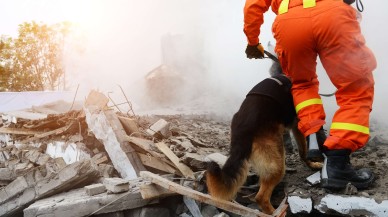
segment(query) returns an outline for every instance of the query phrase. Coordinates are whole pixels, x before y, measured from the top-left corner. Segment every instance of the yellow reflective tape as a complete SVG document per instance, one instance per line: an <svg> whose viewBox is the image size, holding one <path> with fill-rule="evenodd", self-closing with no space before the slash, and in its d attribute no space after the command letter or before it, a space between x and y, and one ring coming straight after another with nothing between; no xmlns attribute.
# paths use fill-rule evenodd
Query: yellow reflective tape
<svg viewBox="0 0 388 217"><path fill-rule="evenodd" d="M287 12L288 12L289 2L291 0L283 0L280 5L278 10L278 14L283 14Z"/></svg>
<svg viewBox="0 0 388 217"><path fill-rule="evenodd" d="M349 130L358 132L366 134L369 134L369 128L361 125L349 123L333 122L331 126L331 130L332 129Z"/></svg>
<svg viewBox="0 0 388 217"><path fill-rule="evenodd" d="M296 108L295 107L297 114L300 109L301 111L301 109L311 105L318 104L323 104L321 99L319 98L313 98L315 99L310 99L302 102L297 105Z"/></svg>
<svg viewBox="0 0 388 217"><path fill-rule="evenodd" d="M316 0L303 0L303 8L309 8L317 6L316 5Z"/></svg>

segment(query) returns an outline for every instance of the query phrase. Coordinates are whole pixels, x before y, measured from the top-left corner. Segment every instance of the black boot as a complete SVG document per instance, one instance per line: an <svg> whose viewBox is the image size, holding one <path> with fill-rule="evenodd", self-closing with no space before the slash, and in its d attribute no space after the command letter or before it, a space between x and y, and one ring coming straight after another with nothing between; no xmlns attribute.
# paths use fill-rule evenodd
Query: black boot
<svg viewBox="0 0 388 217"><path fill-rule="evenodd" d="M307 156L306 155L307 160L318 162L322 162L324 159L322 152L323 145L326 139L326 135L324 130L323 127L321 127L318 132L314 133L306 137L308 149Z"/></svg>
<svg viewBox="0 0 388 217"><path fill-rule="evenodd" d="M349 182L354 186L359 189L363 189L367 188L371 185L374 180L374 176L371 170L364 168L357 170L352 167L350 161L350 156L351 151L343 149L344 150L329 150L324 152L325 158L321 176L322 176L322 187L330 189L344 189Z"/></svg>

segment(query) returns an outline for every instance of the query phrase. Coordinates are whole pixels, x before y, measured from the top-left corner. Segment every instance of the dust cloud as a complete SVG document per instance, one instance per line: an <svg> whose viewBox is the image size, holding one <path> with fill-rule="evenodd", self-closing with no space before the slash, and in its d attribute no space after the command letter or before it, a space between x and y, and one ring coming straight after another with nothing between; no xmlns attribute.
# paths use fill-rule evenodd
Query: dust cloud
<svg viewBox="0 0 388 217"><path fill-rule="evenodd" d="M139 93L144 91L138 85L149 71L162 64L161 38L166 34L183 35L190 41L176 54L189 56L192 52L199 59L206 73L190 76L192 84L187 85L202 85L204 104L208 106L210 102L223 104L215 107L222 113L230 114L237 110L239 104L251 87L261 80L268 76L268 70L271 64L271 60L247 60L244 53L246 40L242 30L243 20L242 12L244 1L218 0L214 1L172 0L154 1L146 0L144 1L113 1L107 5L105 14L102 15L102 23L90 39L90 49L83 62L85 68L77 74L92 86L111 91L116 91L114 84L121 84L128 93L138 100L145 96ZM388 90L385 86L388 76L386 72L388 68L386 59L388 46L385 42L388 35L384 22L388 16L384 11L388 3L382 0L364 2L365 10L362 14L361 27L367 43L376 56L378 66L374 72L375 80L375 99L371 118L387 124L388 118L386 112L388 105L387 99ZM264 43L269 41L274 42L271 32L271 25L275 16L270 10L265 16L265 21L260 39ZM325 93L336 91L319 63L317 71L320 81L320 92ZM327 114L328 124L337 106L334 97L323 99ZM231 103L225 106L225 102Z"/></svg>
<svg viewBox="0 0 388 217"><path fill-rule="evenodd" d="M78 13L78 20L85 36L82 43L85 48L82 54L69 53L66 57L67 86L74 91L79 84L79 97L85 97L90 89L96 89L109 94L119 102L123 100L119 84L139 111L143 109L141 101L147 97L142 86L146 74L163 64L162 38L167 35L181 35L188 42L175 47L175 54L181 65L187 62L186 74L190 75L184 84L188 87L180 94L184 99L194 92L199 106L211 105L221 113L231 114L235 112L247 92L257 83L269 75L268 70L271 64L271 60L248 60L244 53L246 41L243 31L243 9L244 1L222 0L141 0L100 0L86 1L73 1L73 5L67 6L71 11ZM384 21L388 19L388 14L385 10L388 6L388 2L381 0L364 1L365 10L362 14L361 26L368 45L375 54L378 65L374 73L376 83L375 88L375 100L371 117L382 123L387 123L388 119L387 111L388 106L387 97L388 91L386 87L388 74L387 57L388 45L385 40L388 36L387 26ZM61 10L60 0L52 1L31 1L23 0L22 22L31 20L55 22L67 16L55 17ZM266 15L260 39L265 45L268 41L274 42L271 31L271 26L275 15L270 11ZM318 64L318 75L321 83L320 91L327 94L335 91L322 67ZM335 98L323 98L329 121L336 108ZM193 70L193 59L197 60L196 64L204 71ZM168 58L174 58L174 52L170 52ZM48 18L41 17L50 14ZM7 16L13 16L9 12Z"/></svg>

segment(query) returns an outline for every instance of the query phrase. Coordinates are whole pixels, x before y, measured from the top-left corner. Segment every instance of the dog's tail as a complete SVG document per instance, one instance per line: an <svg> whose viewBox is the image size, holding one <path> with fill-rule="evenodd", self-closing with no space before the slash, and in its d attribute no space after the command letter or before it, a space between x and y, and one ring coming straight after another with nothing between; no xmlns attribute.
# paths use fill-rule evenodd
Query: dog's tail
<svg viewBox="0 0 388 217"><path fill-rule="evenodd" d="M246 179L249 167L248 166L248 160L243 160L235 162L231 162L233 161L229 157L222 170L217 163L213 161L208 164L206 175L206 181L208 190L212 196L221 199L228 200L228 201L233 199L237 193L239 189L244 183Z"/></svg>

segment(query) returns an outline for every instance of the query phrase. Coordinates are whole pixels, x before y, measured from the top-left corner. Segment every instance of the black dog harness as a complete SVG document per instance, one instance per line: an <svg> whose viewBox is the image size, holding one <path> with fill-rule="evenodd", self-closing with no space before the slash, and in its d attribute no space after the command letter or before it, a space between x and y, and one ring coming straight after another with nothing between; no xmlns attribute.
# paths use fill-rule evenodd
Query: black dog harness
<svg viewBox="0 0 388 217"><path fill-rule="evenodd" d="M252 88L250 92L247 95L247 97L253 95L261 95L269 97L273 99L281 105L287 115L295 115L295 110L293 102L293 98L291 92L291 88L292 84L289 78L284 75L277 75L272 77L265 79Z"/></svg>

